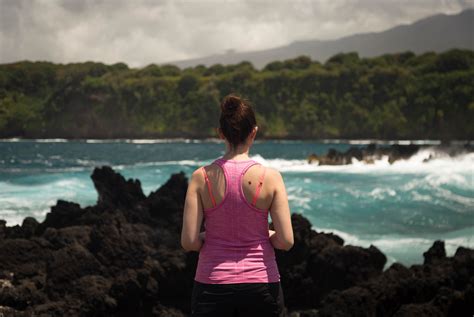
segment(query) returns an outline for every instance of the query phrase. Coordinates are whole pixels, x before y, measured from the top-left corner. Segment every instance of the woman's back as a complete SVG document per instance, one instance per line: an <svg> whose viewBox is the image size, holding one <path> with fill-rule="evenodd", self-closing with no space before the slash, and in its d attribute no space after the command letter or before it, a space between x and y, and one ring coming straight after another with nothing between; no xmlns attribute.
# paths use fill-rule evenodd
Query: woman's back
<svg viewBox="0 0 474 317"><path fill-rule="evenodd" d="M274 170L260 164L253 160L238 161L217 159L221 161L244 163L250 161L258 164L252 164L245 172L242 178L241 183L242 190L247 202L252 204L260 179L263 176L264 177L261 188L256 200L255 205L258 209L268 210L273 199L274 189L273 183L272 181ZM204 167L207 176L211 184L212 195L218 205L224 198L226 187L224 170L217 164L211 164ZM213 207L213 203L207 187L203 187L201 194L204 209L209 209Z"/></svg>
<svg viewBox="0 0 474 317"><path fill-rule="evenodd" d="M272 183L267 180L272 177L272 172L267 174L267 169L254 160L237 161L220 158L202 170L205 186L202 186L200 195L203 201L204 222L206 230L206 240L201 250L195 280L204 283L223 283L277 282L280 278L275 258L274 250L269 239L268 222L269 208L273 199Z"/></svg>

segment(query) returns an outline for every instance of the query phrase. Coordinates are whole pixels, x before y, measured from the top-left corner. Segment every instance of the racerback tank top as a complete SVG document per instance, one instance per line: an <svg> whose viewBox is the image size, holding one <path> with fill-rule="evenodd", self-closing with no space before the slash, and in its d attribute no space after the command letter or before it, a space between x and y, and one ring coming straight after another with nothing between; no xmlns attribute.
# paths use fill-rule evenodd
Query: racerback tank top
<svg viewBox="0 0 474 317"><path fill-rule="evenodd" d="M274 249L270 242L268 233L269 227L268 219L269 211L258 208L248 202L245 197L241 185L243 176L250 167L259 163L253 160L237 161L218 158L213 163L221 167L225 176L226 188L224 196L221 202L213 207L204 210L204 225L206 233L206 238L200 250L195 280L202 283L215 284L250 283L267 283L280 281L280 276L276 262Z"/></svg>

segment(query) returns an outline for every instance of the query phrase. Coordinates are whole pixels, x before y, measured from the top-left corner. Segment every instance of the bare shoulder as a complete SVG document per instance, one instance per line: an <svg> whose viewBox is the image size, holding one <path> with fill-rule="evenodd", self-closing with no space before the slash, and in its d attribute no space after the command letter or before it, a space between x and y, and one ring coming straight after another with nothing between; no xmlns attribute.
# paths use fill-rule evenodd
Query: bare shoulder
<svg viewBox="0 0 474 317"><path fill-rule="evenodd" d="M274 184L275 187L278 187L284 185L283 180L281 173L277 169L269 167L266 167L266 176L267 180L273 184Z"/></svg>
<svg viewBox="0 0 474 317"><path fill-rule="evenodd" d="M192 176L191 174L190 184L199 185L204 179L204 177L201 168L203 167L199 167L193 171Z"/></svg>
<svg viewBox="0 0 474 317"><path fill-rule="evenodd" d="M193 171L192 176L193 178L197 178L202 175L202 170L201 172L202 167L199 167L197 168Z"/></svg>
<svg viewBox="0 0 474 317"><path fill-rule="evenodd" d="M266 175L269 175L266 177L272 178L272 180L276 180L282 178L281 174L277 169L270 167L266 167Z"/></svg>

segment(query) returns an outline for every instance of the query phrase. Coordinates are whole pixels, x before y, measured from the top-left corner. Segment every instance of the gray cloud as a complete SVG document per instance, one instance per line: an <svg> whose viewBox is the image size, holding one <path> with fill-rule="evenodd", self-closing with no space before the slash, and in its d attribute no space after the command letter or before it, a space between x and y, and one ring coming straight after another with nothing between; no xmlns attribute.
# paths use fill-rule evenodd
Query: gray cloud
<svg viewBox="0 0 474 317"><path fill-rule="evenodd" d="M313 39L332 39L356 33L380 31L402 23L410 23L420 18L439 13L454 14L464 9L474 7L474 0L460 0L456 1L440 0L323 0L319 1L287 0L242 0L161 1L139 0L132 1L120 0L0 0L0 64L22 60L45 60L63 63L91 60L108 63L123 62L135 67L221 53L229 49L244 51L264 49L287 44L296 40Z"/></svg>

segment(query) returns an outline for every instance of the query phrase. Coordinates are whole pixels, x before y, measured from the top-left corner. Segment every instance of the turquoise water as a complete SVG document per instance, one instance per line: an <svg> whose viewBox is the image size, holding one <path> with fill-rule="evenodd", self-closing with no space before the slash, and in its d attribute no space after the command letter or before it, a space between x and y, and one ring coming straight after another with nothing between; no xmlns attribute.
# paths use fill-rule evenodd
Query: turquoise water
<svg viewBox="0 0 474 317"><path fill-rule="evenodd" d="M395 261L408 265L423 262L422 253L427 250L436 238L445 240L448 255L452 255L460 244L474 249L474 153L463 154L453 158L438 154L436 159L423 164L423 159L434 153L433 149L425 148L408 160L398 161L391 165L384 158L371 164L355 161L351 165L339 166L321 166L307 163L305 158L311 153L324 154L330 147L343 151L351 146L364 146L361 142L257 141L251 149L251 158L281 171L286 185L291 211L301 213L311 221L315 230L335 233L344 238L346 244L365 246L372 244L380 248L389 257L386 267ZM161 186L173 173L184 171L188 176L198 167L209 163L224 153L224 144L216 140L78 140L70 141L62 139L40 140L4 139L0 141L0 219L6 219L8 225L20 224L25 216L33 216L40 222L58 198L79 203L82 207L96 203L97 195L90 177L95 166L110 165L127 178L139 178L146 195Z"/></svg>

